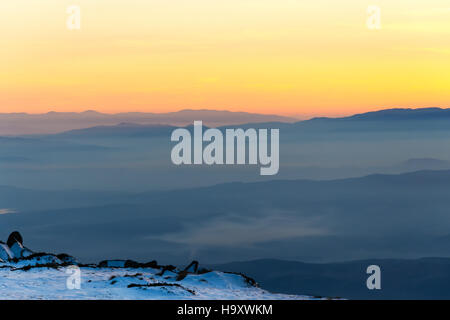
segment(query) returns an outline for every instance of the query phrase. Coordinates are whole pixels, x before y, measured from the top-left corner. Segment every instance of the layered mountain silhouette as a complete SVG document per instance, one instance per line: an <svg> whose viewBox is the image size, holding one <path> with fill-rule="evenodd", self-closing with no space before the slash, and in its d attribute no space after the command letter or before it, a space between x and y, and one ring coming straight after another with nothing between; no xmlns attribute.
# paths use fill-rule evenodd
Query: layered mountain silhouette
<svg viewBox="0 0 450 320"><path fill-rule="evenodd" d="M266 122L270 121L291 122L297 121L297 119L283 116L259 114L255 113L208 110L182 110L177 112L161 113L127 112L128 113L106 114L90 110L81 113L67 112L50 112L45 114L7 113L0 114L0 135L48 134L96 126L103 126L107 125L112 126L122 123L132 124L159 125L163 124L177 126L185 126L193 123L194 120L202 120L205 125L213 126L232 125L254 122Z"/></svg>
<svg viewBox="0 0 450 320"><path fill-rule="evenodd" d="M3 188L0 194L0 202L10 213L0 214L0 222L7 230L20 228L41 248L67 249L84 260L96 258L105 253L111 256L141 259L150 253L163 259L189 259L192 251L198 259L211 263L265 257L306 261L334 261L380 257L415 258L426 256L447 256L450 243L450 221L447 216L450 205L450 170L440 171L423 171L397 175L373 175L357 178L326 181L284 180L254 183L231 183L208 187L141 193L122 193L67 191L39 191Z"/></svg>
<svg viewBox="0 0 450 320"><path fill-rule="evenodd" d="M236 112L212 110L182 110L177 112L161 113L153 113L133 112L113 114L106 114L93 111L87 111L79 113L67 112L51 112L44 114L30 114L22 113L0 114L0 135L46 134L102 126L132 127L138 125L150 125L185 126L192 124L194 120L202 120L206 126L217 127L250 124L257 127L262 126L268 127L295 128L301 125L301 129L314 127L321 130L327 128L320 125L344 125L354 129L356 124L360 123L364 125L366 130L383 129L377 123L383 122L391 130L396 128L394 123L401 122L400 127L410 124L409 128L414 128L414 124L418 121L423 122L437 121L442 124L450 120L450 109L434 108L421 108L415 109L397 108L370 112L337 118L328 118L324 117L301 121L291 117L241 112ZM442 129L445 125L438 125L435 129ZM434 129L431 126L421 129Z"/></svg>
<svg viewBox="0 0 450 320"><path fill-rule="evenodd" d="M391 109L340 118L319 118L303 121L280 122L277 118L259 118L260 122L244 117L233 125L231 112L227 123L205 122L207 126L217 125L221 131L229 127L280 128L280 173L274 177L260 177L255 166L174 166L170 160L170 134L177 125L189 126L202 115L186 111L179 123L166 122L157 117L128 114L117 120L93 111L80 114L52 113L44 116L14 115L0 116L0 131L20 128L53 130L58 133L0 138L0 223L5 230L23 230L30 242L44 250L67 250L85 261L96 261L112 257L142 260L150 255L159 257L164 263L184 263L195 258L212 264L259 259L263 257L306 262L295 273L282 262L270 261L276 268L269 269L259 262L249 266L249 272L267 269L267 284L271 290L294 293L295 288L306 289L298 292L324 296L369 297L362 292L366 273L343 289L341 283L356 271L359 275L366 263L379 263L388 270L387 278L400 280L378 297L420 297L420 289L429 296L446 297L438 285L446 282L446 260L411 260L429 256L449 257L450 221L447 214L450 203L450 119L448 109L429 108L425 109ZM402 267L416 279L409 283L399 274ZM333 261L359 260L355 263L337 264ZM8 116L17 116L16 121L4 122ZM296 288L289 287L289 273ZM91 124L86 127L86 119L96 119ZM422 268L431 271L423 275ZM373 258L390 258L381 261ZM5 240L8 234L0 234Z"/></svg>

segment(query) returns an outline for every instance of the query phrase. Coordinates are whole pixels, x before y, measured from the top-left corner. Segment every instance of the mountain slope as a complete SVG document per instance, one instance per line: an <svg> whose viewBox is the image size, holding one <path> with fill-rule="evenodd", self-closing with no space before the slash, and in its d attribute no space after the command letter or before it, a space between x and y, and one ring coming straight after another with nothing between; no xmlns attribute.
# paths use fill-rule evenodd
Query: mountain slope
<svg viewBox="0 0 450 320"><path fill-rule="evenodd" d="M268 259L243 262L236 262L213 266L214 269L232 271L239 270L252 277L258 278L262 287L273 292L280 292L294 294L298 293L301 287L302 293L313 295L320 295L334 297L338 296L353 299L450 299L450 258L425 258L412 260L388 259L375 259L321 264L305 263L293 261L272 260ZM381 290L367 290L366 281L368 277L366 270L369 265L378 265L381 269Z"/></svg>

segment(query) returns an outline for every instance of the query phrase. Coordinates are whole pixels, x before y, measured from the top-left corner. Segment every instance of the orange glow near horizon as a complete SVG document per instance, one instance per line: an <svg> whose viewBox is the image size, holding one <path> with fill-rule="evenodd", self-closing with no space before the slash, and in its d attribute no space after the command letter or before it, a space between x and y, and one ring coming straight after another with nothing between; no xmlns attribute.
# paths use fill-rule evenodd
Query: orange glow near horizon
<svg viewBox="0 0 450 320"><path fill-rule="evenodd" d="M394 107L450 107L450 42L443 39L450 39L450 7L448 0L404 1L319 0L311 2L292 0L239 0L218 1L196 0L126 0L78 0L74 2L62 0L42 0L38 2L16 0L0 3L2 48L0 52L0 113L14 112L43 113L50 111L83 111L89 109L107 113L138 111L147 112L168 112L183 109L214 109L288 115L304 118L314 116L338 116ZM75 3L81 7L81 30L70 30L66 28L67 7ZM370 30L366 27L367 7L373 3L381 8L381 30Z"/></svg>

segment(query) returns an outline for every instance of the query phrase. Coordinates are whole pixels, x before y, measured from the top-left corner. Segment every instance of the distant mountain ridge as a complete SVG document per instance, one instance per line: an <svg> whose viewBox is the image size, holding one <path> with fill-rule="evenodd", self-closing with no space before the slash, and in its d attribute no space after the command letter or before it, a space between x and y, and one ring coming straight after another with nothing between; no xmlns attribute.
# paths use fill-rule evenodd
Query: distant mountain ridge
<svg viewBox="0 0 450 320"><path fill-rule="evenodd" d="M349 123L363 125L368 122L385 122L386 126L397 121L403 124L411 122L434 120L442 122L450 121L450 108L392 108L362 113L344 117L318 117L307 120L300 120L284 116L220 110L193 110L187 109L174 112L160 113L129 112L113 114L106 114L91 110L78 113L72 112L50 112L43 114L11 113L0 113L0 135L52 134L94 127L125 127L152 126L156 125L168 127L177 126L188 126L195 120L202 120L204 125L211 127L231 126L258 127L263 126L285 128L292 128L298 126L306 126L317 125L321 123L333 123L338 125Z"/></svg>
<svg viewBox="0 0 450 320"><path fill-rule="evenodd" d="M170 136L171 132L178 127L170 125L164 125L154 124L154 125L130 123L120 123L116 125L104 125L91 127L87 128L75 129L56 134L58 136L85 137L94 136L99 137L103 136L112 137L116 136L123 137L135 137L139 136L143 137L150 136Z"/></svg>
<svg viewBox="0 0 450 320"><path fill-rule="evenodd" d="M325 120L385 120L419 120L442 119L450 119L450 108L437 108L432 108L395 108L385 109L374 111L351 115L351 116L333 118L329 117L317 117L310 119L310 121Z"/></svg>
<svg viewBox="0 0 450 320"><path fill-rule="evenodd" d="M243 128L275 128L282 129L285 134L290 134L294 133L304 136L310 132L318 132L319 134L341 132L370 131L369 132L423 130L427 131L446 130L450 130L450 125L446 122L450 121L450 109L430 108L424 108L420 109L389 109L353 115L348 117L336 118L320 117L295 122L291 121L278 121L278 120L242 122L237 124L231 122L224 124L211 125L208 120L203 123L205 127L217 127L220 129L236 127ZM76 129L67 130L57 133L66 136L88 136L92 135L99 136L121 136L125 137L169 135L174 128L179 126L186 127L192 126L193 121L200 120L202 115L197 117L193 117L190 122L182 123L178 125L131 122L122 122L110 125L108 124ZM424 123L424 126L417 126L417 122ZM179 113L191 112L187 110Z"/></svg>
<svg viewBox="0 0 450 320"><path fill-rule="evenodd" d="M450 118L450 109L436 108L420 108L416 109L406 108L397 108L393 109L389 109L371 112L361 114L357 114L346 118L348 119L371 120L406 120L413 119L418 120L435 119Z"/></svg>
<svg viewBox="0 0 450 320"><path fill-rule="evenodd" d="M161 125L184 126L192 124L194 120L202 120L205 125L212 126L235 125L253 122L294 122L299 120L294 118L275 115L270 115L253 113L212 110L191 110L187 109L181 111L165 113L155 113L133 112L110 114L101 113L96 111L90 110L79 113L71 112L50 112L43 114L11 113L0 113L0 135L50 134L55 133L98 126L115 126L122 123L141 125Z"/></svg>

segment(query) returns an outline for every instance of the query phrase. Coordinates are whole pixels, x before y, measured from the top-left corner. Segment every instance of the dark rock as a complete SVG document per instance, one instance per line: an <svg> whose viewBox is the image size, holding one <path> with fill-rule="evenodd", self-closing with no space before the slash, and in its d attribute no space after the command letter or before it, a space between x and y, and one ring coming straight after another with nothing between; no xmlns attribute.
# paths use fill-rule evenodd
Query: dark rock
<svg viewBox="0 0 450 320"><path fill-rule="evenodd" d="M11 248L17 241L20 245L23 245L23 239L21 235L18 231L13 231L9 236L7 241L7 245Z"/></svg>

